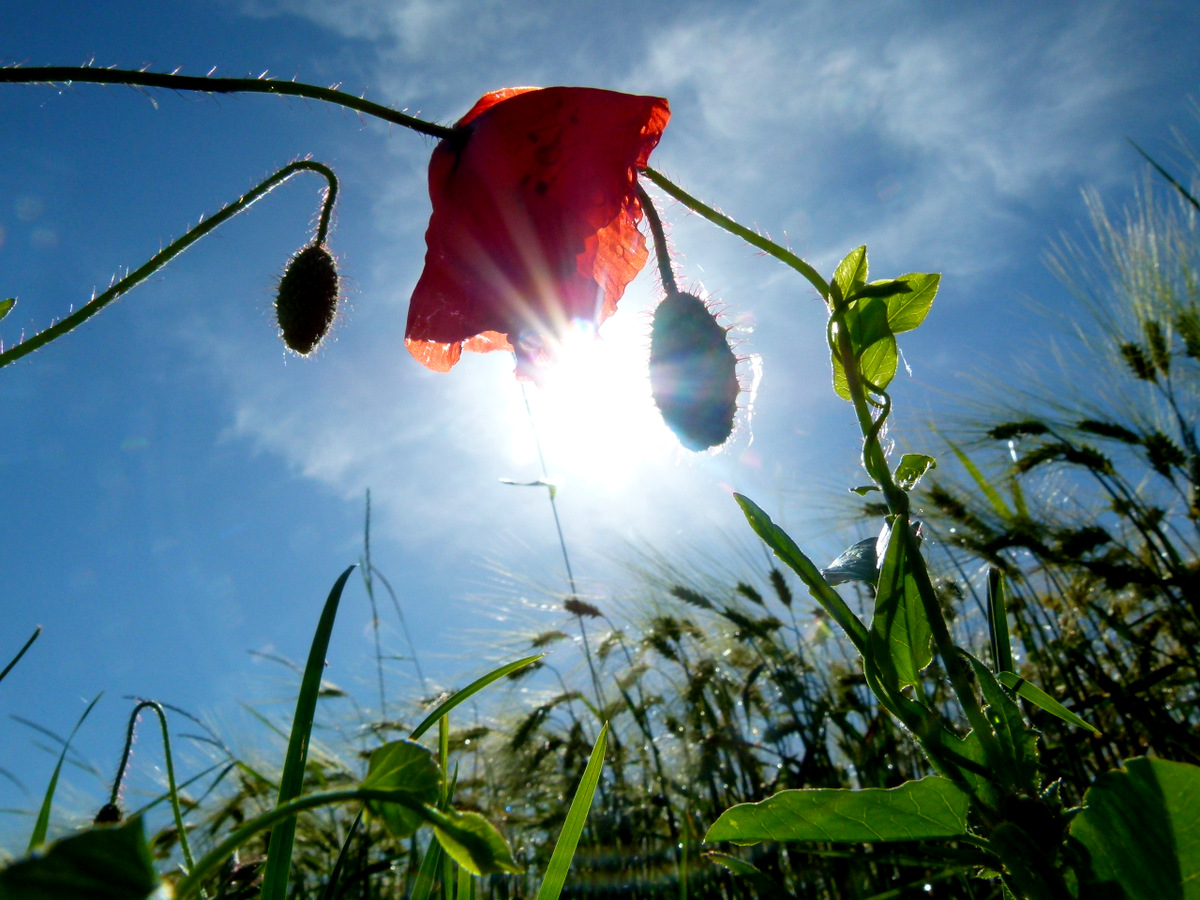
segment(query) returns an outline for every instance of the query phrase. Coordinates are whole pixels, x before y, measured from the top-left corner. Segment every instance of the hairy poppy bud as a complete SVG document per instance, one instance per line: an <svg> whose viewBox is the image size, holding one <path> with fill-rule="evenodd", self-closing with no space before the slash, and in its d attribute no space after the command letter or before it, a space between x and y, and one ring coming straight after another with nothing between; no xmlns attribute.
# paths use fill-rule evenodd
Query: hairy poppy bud
<svg viewBox="0 0 1200 900"><path fill-rule="evenodd" d="M334 259L322 244L314 244L304 248L291 258L280 281L275 304L276 316L284 343L297 354L306 355L316 348L331 326L336 313L338 298L338 275Z"/></svg>
<svg viewBox="0 0 1200 900"><path fill-rule="evenodd" d="M100 808L93 821L94 824L106 824L117 823L122 820L122 813L119 807L113 803L106 803Z"/></svg>
<svg viewBox="0 0 1200 900"><path fill-rule="evenodd" d="M653 319L650 350L650 378L653 397L666 423L688 450L701 451L720 444L727 440L733 429L739 385L736 375L736 358L729 345L727 334L701 299L693 294L672 291L656 309Z"/></svg>

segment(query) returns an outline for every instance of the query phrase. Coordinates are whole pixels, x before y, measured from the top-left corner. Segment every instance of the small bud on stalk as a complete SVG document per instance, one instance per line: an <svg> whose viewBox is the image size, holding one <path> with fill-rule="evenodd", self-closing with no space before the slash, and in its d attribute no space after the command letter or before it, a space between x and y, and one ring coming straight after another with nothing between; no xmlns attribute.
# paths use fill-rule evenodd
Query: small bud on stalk
<svg viewBox="0 0 1200 900"><path fill-rule="evenodd" d="M292 350L301 355L307 355L315 349L328 331L336 315L339 289L338 275L334 259L323 244L313 244L302 249L290 260L280 281L275 304L276 317L284 343Z"/></svg>

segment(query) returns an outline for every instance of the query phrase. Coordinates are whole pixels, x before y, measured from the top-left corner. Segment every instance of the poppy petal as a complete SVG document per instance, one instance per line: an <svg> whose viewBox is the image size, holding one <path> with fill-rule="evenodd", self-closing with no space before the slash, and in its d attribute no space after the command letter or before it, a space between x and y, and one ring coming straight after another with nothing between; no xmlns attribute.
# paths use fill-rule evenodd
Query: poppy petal
<svg viewBox="0 0 1200 900"><path fill-rule="evenodd" d="M544 88L510 88L484 96L458 124L459 134L438 144L430 162L429 187L433 210L428 228L426 264L410 303L405 342L413 356L433 370L446 371L457 362L463 349L478 352L510 348L517 352L519 375L525 366L553 353L545 343L563 332L573 318L597 325L614 312L619 298L647 260L645 241L637 226L642 214L635 195L636 170L645 165L670 116L666 100L588 88Z"/></svg>

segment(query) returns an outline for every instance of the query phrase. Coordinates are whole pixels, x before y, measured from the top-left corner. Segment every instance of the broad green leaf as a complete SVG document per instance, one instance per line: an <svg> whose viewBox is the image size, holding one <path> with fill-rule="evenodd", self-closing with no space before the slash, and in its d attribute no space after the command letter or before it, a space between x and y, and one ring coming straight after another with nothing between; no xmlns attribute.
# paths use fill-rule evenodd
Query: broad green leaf
<svg viewBox="0 0 1200 900"><path fill-rule="evenodd" d="M415 740L422 736L429 728L458 705L492 683L541 659L546 654L537 654L508 663L477 679L465 688L456 692L440 704L415 728L410 737Z"/></svg>
<svg viewBox="0 0 1200 900"><path fill-rule="evenodd" d="M1011 672L998 672L996 677L998 681L1010 690L1014 691L1018 696L1065 721L1076 726L1090 730L1096 735L1100 735L1100 731L1069 710L1057 701L1040 689L1019 676Z"/></svg>
<svg viewBox="0 0 1200 900"><path fill-rule="evenodd" d="M740 844L751 844L768 841L815 842L845 842L852 843L919 840L956 837L966 833L969 800L950 780L937 776L932 776L889 789L842 790L838 789L808 789L783 791L759 803L739 804L725 811L704 837L706 842L729 841Z"/></svg>
<svg viewBox="0 0 1200 900"><path fill-rule="evenodd" d="M796 573L808 588L810 593L839 625L851 640L859 652L864 655L868 652L868 634L864 625L854 614L838 594L822 577L818 568L800 549L786 532L773 523L769 516L751 500L743 495L735 493L734 497L754 531L775 553L778 557Z"/></svg>
<svg viewBox="0 0 1200 900"><path fill-rule="evenodd" d="M16 298L7 298L0 302L0 320L2 320L14 307L16 303Z"/></svg>
<svg viewBox="0 0 1200 900"><path fill-rule="evenodd" d="M506 873L518 873L523 870L514 860L505 839L483 816L473 812L462 812L452 809L442 811L432 807L426 807L426 817L434 826L434 833L438 843L453 860L475 875Z"/></svg>
<svg viewBox="0 0 1200 900"><path fill-rule="evenodd" d="M861 355L866 348L893 335L888 323L887 306L883 300L876 298L863 298L851 302L846 312L844 320L853 351L857 355Z"/></svg>
<svg viewBox="0 0 1200 900"><path fill-rule="evenodd" d="M72 740L90 713L102 696L102 691L88 705L76 723L63 746L46 791L33 829L28 847L30 853L45 842L53 800L57 787L58 780Z"/></svg>
<svg viewBox="0 0 1200 900"><path fill-rule="evenodd" d="M347 580L355 566L350 566L337 579L326 600L314 634L302 679L294 715L278 793L277 806L296 798L301 794L316 706L320 692L326 654L342 593ZM262 900L283 900L287 887L296 825L294 817L278 824L271 830L267 860L263 877Z"/></svg>
<svg viewBox="0 0 1200 900"><path fill-rule="evenodd" d="M896 467L893 477L897 485L902 489L907 491L913 489L927 472L936 467L936 459L923 454L904 454Z"/></svg>
<svg viewBox="0 0 1200 900"><path fill-rule="evenodd" d="M922 741L930 750L930 755L941 774L954 779L956 784L961 784L967 792L986 806L995 809L999 807L1003 796L994 781L993 774L988 763L982 741L974 731L961 738L939 725L928 729L922 736Z"/></svg>
<svg viewBox="0 0 1200 900"><path fill-rule="evenodd" d="M431 752L420 745L410 741L401 740L386 744L371 753L367 775L360 786L366 788L389 790L402 790L410 794L415 806L439 801L442 782L442 773ZM403 838L410 836L426 821L423 815L401 804L373 801L368 805L372 812L380 818L393 836Z"/></svg>
<svg viewBox="0 0 1200 900"><path fill-rule="evenodd" d="M987 706L985 712L1005 758L992 763L993 774L1002 780L1012 790L1033 794L1040 790L1039 761L1036 732L1027 725L1017 705L1001 687L992 671L975 657L964 651L960 651L972 667L979 683Z"/></svg>
<svg viewBox="0 0 1200 900"><path fill-rule="evenodd" d="M1124 761L1123 768L1100 775L1084 795L1084 808L1072 821L1069 833L1087 849L1092 869L1091 877L1081 879L1093 896L1123 896L1129 900L1197 900L1200 896L1200 766L1141 757Z"/></svg>
<svg viewBox="0 0 1200 900"><path fill-rule="evenodd" d="M95 827L58 841L37 856L19 861L0 871L0 896L8 900L62 900L66 898L88 898L92 900L145 900L158 890L159 882L145 837L141 818L134 818L118 826Z"/></svg>
<svg viewBox="0 0 1200 900"><path fill-rule="evenodd" d="M608 724L605 723L596 741L568 812L537 895L536 900L555 900L559 897L588 814L603 767L607 741Z"/></svg>
<svg viewBox="0 0 1200 900"><path fill-rule="evenodd" d="M868 346L861 356L860 369L863 377L873 388L881 390L886 388L896 373L898 365L898 350L895 338L890 335Z"/></svg>
<svg viewBox="0 0 1200 900"><path fill-rule="evenodd" d="M923 321L930 309L940 282L940 274L912 273L902 276L897 281L905 283L909 290L905 292L896 292L887 298L888 322L892 333L897 334L917 328Z"/></svg>
<svg viewBox="0 0 1200 900"><path fill-rule="evenodd" d="M920 671L932 662L932 633L912 570L907 533L911 529L907 517L897 517L893 520L880 573L870 635L872 654L881 675L893 690L917 682Z"/></svg>
<svg viewBox="0 0 1200 900"><path fill-rule="evenodd" d="M868 267L866 245L853 249L838 265L833 276L833 282L841 292L843 299L847 300L851 299L858 289L865 285L868 272Z"/></svg>

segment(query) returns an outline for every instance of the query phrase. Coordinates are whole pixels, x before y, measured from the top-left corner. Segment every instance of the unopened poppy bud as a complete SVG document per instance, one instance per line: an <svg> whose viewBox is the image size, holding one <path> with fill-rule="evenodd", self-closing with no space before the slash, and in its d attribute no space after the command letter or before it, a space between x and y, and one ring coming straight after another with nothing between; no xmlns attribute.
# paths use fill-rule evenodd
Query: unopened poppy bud
<svg viewBox="0 0 1200 900"><path fill-rule="evenodd" d="M114 803L106 803L100 808L93 821L94 824L108 824L120 822L122 819L122 813L119 807Z"/></svg>
<svg viewBox="0 0 1200 900"><path fill-rule="evenodd" d="M650 378L653 397L666 423L688 450L701 451L723 443L732 434L739 388L736 372L736 358L728 342L727 334L701 299L695 295L676 291L669 294L654 312L650 350Z"/></svg>
<svg viewBox="0 0 1200 900"><path fill-rule="evenodd" d="M290 260L280 281L275 302L276 317L284 343L297 354L306 355L316 348L329 329L336 314L338 298L338 275L334 259L323 244L313 244L302 249Z"/></svg>

